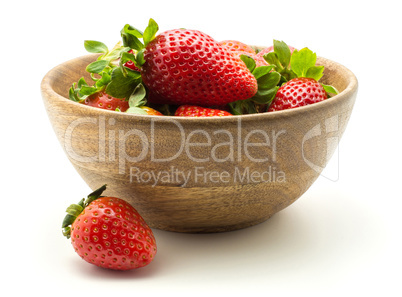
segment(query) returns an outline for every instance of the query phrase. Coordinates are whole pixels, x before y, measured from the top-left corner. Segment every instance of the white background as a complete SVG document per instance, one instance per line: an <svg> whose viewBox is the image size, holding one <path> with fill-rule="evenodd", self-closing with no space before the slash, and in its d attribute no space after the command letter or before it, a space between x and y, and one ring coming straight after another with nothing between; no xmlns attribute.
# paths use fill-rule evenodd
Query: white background
<svg viewBox="0 0 402 297"><path fill-rule="evenodd" d="M2 5L1 29L1 146L1 202L0 239L2 280L1 290L12 296L31 293L57 293L57 297L93 293L97 296L125 293L135 296L173 293L184 296L243 295L248 292L273 296L362 296L370 293L385 296L402 296L400 284L402 260L401 169L401 60L400 56L402 23L397 1L208 1L40 1L14 1ZM335 180L322 177L294 204L260 225L234 232L203 235L173 233L155 230L158 247L157 257L149 266L132 272L117 272L100 269L81 260L61 233L60 227L66 206L88 194L90 190L70 164L57 140L46 115L40 93L40 81L48 70L60 63L86 53L82 43L86 39L101 40L111 47L120 39L119 31L127 22L143 30L151 16L160 24L160 31L181 27L204 31L218 40L235 39L251 44L269 45L274 37L298 48L307 46L321 56L337 61L352 70L359 80L359 91L352 117L339 147L339 157L329 163L329 176L340 175Z"/></svg>

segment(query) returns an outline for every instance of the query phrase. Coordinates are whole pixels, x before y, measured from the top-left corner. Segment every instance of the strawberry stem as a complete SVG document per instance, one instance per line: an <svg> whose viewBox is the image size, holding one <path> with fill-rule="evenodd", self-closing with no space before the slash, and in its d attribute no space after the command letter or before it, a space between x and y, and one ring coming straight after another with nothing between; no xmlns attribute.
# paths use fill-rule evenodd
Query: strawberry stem
<svg viewBox="0 0 402 297"><path fill-rule="evenodd" d="M84 205L84 208L90 204L92 202L97 199L101 197L101 195L106 189L106 184L91 193L88 195Z"/></svg>

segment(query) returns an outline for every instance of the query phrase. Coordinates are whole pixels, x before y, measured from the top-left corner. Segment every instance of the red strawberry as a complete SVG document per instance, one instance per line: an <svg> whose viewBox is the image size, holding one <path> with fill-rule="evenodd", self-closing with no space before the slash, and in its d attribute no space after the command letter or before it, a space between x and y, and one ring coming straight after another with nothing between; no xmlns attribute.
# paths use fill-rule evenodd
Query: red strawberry
<svg viewBox="0 0 402 297"><path fill-rule="evenodd" d="M103 91L90 95L83 102L83 104L103 109L113 110L114 112L117 108L118 109L123 112L127 110L129 106L128 102L123 99L121 99L115 98L107 94Z"/></svg>
<svg viewBox="0 0 402 297"><path fill-rule="evenodd" d="M223 105L237 100L241 100L253 97L257 90L257 82L244 63L229 50L204 33L194 30L177 29L179 30L170 30L160 34L147 44L144 53L144 63L141 69L143 82L154 95L148 99L151 103L152 98L159 98L157 103L174 104L178 105L185 104L198 105L202 106Z"/></svg>
<svg viewBox="0 0 402 297"><path fill-rule="evenodd" d="M202 107L196 106L186 105L182 105L176 110L175 115L175 116L196 117L202 117L223 116L228 116L233 115L229 113L229 112L221 110Z"/></svg>
<svg viewBox="0 0 402 297"><path fill-rule="evenodd" d="M100 196L107 186L103 186L89 195L85 202L83 198L78 204L71 205L67 210L67 214L63 222L63 233L67 238L71 238L72 245L77 253L86 261L100 267L118 270L127 270L142 267L147 265L153 260L157 250L155 239L152 231L139 214L129 203L121 199L112 197L104 197Z"/></svg>
<svg viewBox="0 0 402 297"><path fill-rule="evenodd" d="M256 64L256 67L264 66L268 66L269 64L263 57L255 54L256 55L250 56L255 60Z"/></svg>
<svg viewBox="0 0 402 297"><path fill-rule="evenodd" d="M140 69L135 65L133 61L130 60L128 61L125 63L124 62L124 66L130 68L132 70L136 71L140 71ZM135 51L132 50L128 51L128 53L134 54L134 52Z"/></svg>
<svg viewBox="0 0 402 297"><path fill-rule="evenodd" d="M163 116L163 114L155 109L152 108L147 106L140 106L138 107L130 107L127 111L127 113L133 114L152 115Z"/></svg>
<svg viewBox="0 0 402 297"><path fill-rule="evenodd" d="M256 64L257 67L262 66L267 66L269 65L262 56L258 56L255 51L252 47L239 41L233 40L225 40L220 42L219 43L225 46L238 56L242 55L247 55L251 57L255 60Z"/></svg>
<svg viewBox="0 0 402 297"><path fill-rule="evenodd" d="M262 56L258 56L257 54L248 53L240 51L235 52L233 53L236 54L239 58L242 55L246 55L252 58L253 58L256 63L256 67L264 66L268 66L269 64Z"/></svg>
<svg viewBox="0 0 402 297"><path fill-rule="evenodd" d="M274 46L269 46L269 47L262 49L259 53L258 51L257 56L263 57L266 54L274 51ZM295 49L295 48L291 46L288 46L290 50L290 51L292 54Z"/></svg>
<svg viewBox="0 0 402 297"><path fill-rule="evenodd" d="M222 45L228 48L232 51L236 52L241 51L239 52L244 52L252 54L256 54L255 50L250 46L239 41L233 40L227 40L219 42Z"/></svg>
<svg viewBox="0 0 402 297"><path fill-rule="evenodd" d="M322 85L315 80L311 78L299 77L301 78L295 78L287 82L280 87L277 92L276 95L269 108L268 111L277 111L287 109L294 108L311 104L322 101L327 99L327 94Z"/></svg>

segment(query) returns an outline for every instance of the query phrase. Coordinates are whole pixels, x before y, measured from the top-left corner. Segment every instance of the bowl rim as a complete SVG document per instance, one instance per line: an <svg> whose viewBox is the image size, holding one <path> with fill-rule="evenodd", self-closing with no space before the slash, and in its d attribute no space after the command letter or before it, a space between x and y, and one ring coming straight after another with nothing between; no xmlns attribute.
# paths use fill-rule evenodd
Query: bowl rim
<svg viewBox="0 0 402 297"><path fill-rule="evenodd" d="M42 97L56 98L65 104L70 104L75 107L83 110L87 109L87 114L112 115L125 118L127 120L133 120L137 119L142 121L148 119L154 119L171 121L173 119L176 121L184 123L188 122L213 123L217 122L221 123L226 122L237 122L240 118L244 121L252 120L273 119L288 117L293 117L295 113L310 113L322 108L329 107L335 104L339 101L346 100L350 94L356 93L358 86L358 80L352 71L343 65L326 58L317 56L318 63L331 64L339 68L344 72L346 77L349 82L345 89L338 94L323 101L308 105L296 108L272 112L268 112L252 114L226 116L222 117L192 117L170 116L145 115L131 114L96 108L75 102L61 95L52 88L52 78L53 74L66 65L70 64L79 59L84 59L97 56L95 54L88 54L68 60L54 67L46 73L41 82L41 89Z"/></svg>

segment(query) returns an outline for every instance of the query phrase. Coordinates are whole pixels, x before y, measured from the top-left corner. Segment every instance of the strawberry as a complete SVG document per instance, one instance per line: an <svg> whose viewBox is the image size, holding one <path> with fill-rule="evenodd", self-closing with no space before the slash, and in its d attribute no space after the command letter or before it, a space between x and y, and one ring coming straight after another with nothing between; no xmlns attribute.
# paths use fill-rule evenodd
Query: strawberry
<svg viewBox="0 0 402 297"><path fill-rule="evenodd" d="M135 64L132 60L129 60L123 64L126 67L132 70L137 71L139 72L140 70ZM131 49L131 50L127 52L130 54L134 54L134 51Z"/></svg>
<svg viewBox="0 0 402 297"><path fill-rule="evenodd" d="M82 103L86 105L96 107L98 108L111 110L132 113L140 114L157 115L163 115L160 112L150 107L144 105L145 103L144 101L142 105L134 106L139 108L136 113L133 105L131 107L129 102L121 99L115 98L109 95L104 92L98 92L87 97Z"/></svg>
<svg viewBox="0 0 402 297"><path fill-rule="evenodd" d="M196 117L204 117L223 116L228 116L233 115L227 111L215 109L196 106L188 105L183 105L179 107L178 108L175 113L175 116Z"/></svg>
<svg viewBox="0 0 402 297"><path fill-rule="evenodd" d="M139 108L143 110L149 115L153 115L162 116L163 114L155 109L152 108L147 106L143 106Z"/></svg>
<svg viewBox="0 0 402 297"><path fill-rule="evenodd" d="M117 270L127 270L142 267L147 265L153 260L157 250L155 239L152 231L145 222L138 212L127 201L113 197L105 197L101 196L102 192L106 189L106 184L89 195L86 200L82 199L78 204L72 204L67 209L67 214L62 225L63 233L67 238L71 238L72 245L77 253L86 261L97 266Z"/></svg>
<svg viewBox="0 0 402 297"><path fill-rule="evenodd" d="M289 46L283 41L274 40L272 45L256 54L252 47L235 40L216 41L204 33L196 30L179 29L166 31L158 35L159 25L152 18L143 32L127 23L120 32L122 39L110 52L102 42L86 40L84 44L88 52L100 54L97 59L86 67L95 83L91 86L82 78L69 89L69 98L74 101L88 104L103 92L111 96L128 102L128 108L119 106L118 110L130 113L160 115L159 111L168 116L174 114L177 105L190 105L212 108L222 106L228 107L232 115L267 112L280 87L287 82L299 77L312 78L318 82L323 74L324 67L315 65L317 55L307 48L299 50ZM328 97L338 92L334 87L320 83ZM158 111L149 109L147 102ZM93 104L97 105L96 99Z"/></svg>
<svg viewBox="0 0 402 297"><path fill-rule="evenodd" d="M304 48L299 51L289 46L282 41L274 40L273 52L271 48L262 56L270 66L264 66L256 67L257 62L249 56L241 55L241 58L249 68L258 81L258 90L255 96L249 99L241 101L237 101L229 104L232 113L237 115L247 113L253 113L286 109L307 105L327 99L330 93L337 94L338 92L334 87L325 85L317 82L323 75L324 67L316 65L317 55L307 48Z"/></svg>
<svg viewBox="0 0 402 297"><path fill-rule="evenodd" d="M173 104L180 105L185 104L205 106L222 105L238 100L250 98L257 92L257 81L247 68L244 63L227 48L217 42L205 33L195 30L176 29L167 31L158 35L146 45L143 56L144 60L141 69L142 80L149 90L159 98L158 103Z"/></svg>
<svg viewBox="0 0 402 297"><path fill-rule="evenodd" d="M87 97L82 103L86 105L95 107L103 109L113 110L114 111L116 110L125 111L129 108L129 104L128 101L127 101L113 97L107 94L103 91L102 91L95 93Z"/></svg>
<svg viewBox="0 0 402 297"><path fill-rule="evenodd" d="M250 46L239 41L233 40L226 40L224 41L218 42L231 50L234 54L240 57L240 55L246 55L253 58L254 59L256 63L256 67L270 65L264 60L263 56L257 55L254 49Z"/></svg>
<svg viewBox="0 0 402 297"><path fill-rule="evenodd" d="M264 66L268 66L269 65L268 63L263 57L256 54L241 52L243 51L239 51L237 52L233 52L240 57L242 55L246 55L254 59L255 63L256 63L256 67Z"/></svg>
<svg viewBox="0 0 402 297"><path fill-rule="evenodd" d="M233 40L226 40L218 42L222 45L228 48L232 51L237 52L249 53L254 55L255 54L256 54L255 50L250 46L246 44L239 41Z"/></svg>
<svg viewBox="0 0 402 297"><path fill-rule="evenodd" d="M304 106L307 105L322 101L327 99L327 94L322 85L312 78L301 77L299 78L295 78L287 82L281 86L278 90L274 99L269 107L268 111L276 111Z"/></svg>
<svg viewBox="0 0 402 297"><path fill-rule="evenodd" d="M250 56L255 60L256 64L256 67L264 66L268 66L269 65L263 57L256 54L252 55L254 56Z"/></svg>

